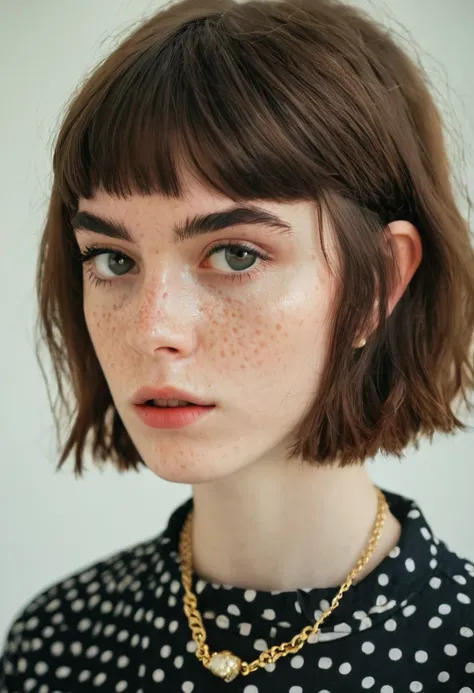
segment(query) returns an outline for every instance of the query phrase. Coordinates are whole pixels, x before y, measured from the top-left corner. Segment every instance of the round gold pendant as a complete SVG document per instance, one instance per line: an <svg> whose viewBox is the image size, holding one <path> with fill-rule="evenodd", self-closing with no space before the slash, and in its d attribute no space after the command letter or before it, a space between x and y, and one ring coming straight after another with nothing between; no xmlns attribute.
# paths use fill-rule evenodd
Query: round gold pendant
<svg viewBox="0 0 474 693"><path fill-rule="evenodd" d="M233 681L239 674L241 670L241 660L229 651L221 651L223 652L214 653L211 657L208 667L213 674L221 678L227 682Z"/></svg>

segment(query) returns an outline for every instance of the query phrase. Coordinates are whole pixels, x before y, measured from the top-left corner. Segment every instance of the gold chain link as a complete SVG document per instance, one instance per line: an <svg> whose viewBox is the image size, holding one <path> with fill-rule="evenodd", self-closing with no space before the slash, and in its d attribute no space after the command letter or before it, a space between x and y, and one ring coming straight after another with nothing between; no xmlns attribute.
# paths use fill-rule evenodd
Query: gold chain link
<svg viewBox="0 0 474 693"><path fill-rule="evenodd" d="M288 642L284 642L268 649L261 653L259 657L250 663L241 661L239 673L245 676L257 670L275 662L282 657L297 653L311 636L317 633L321 625L338 606L344 593L348 591L356 577L369 561L376 548L382 532L388 510L388 505L384 495L378 487L378 506L377 515L370 540L358 562L341 586L337 595L333 598L330 608L323 612L314 625L309 625L305 627ZM193 639L197 646L196 653L197 658L208 668L212 657L207 642L207 634L198 608L196 595L192 591L193 568L192 563L192 510L184 523L181 534L179 547L182 581L185 594L183 598L184 610L188 620Z"/></svg>

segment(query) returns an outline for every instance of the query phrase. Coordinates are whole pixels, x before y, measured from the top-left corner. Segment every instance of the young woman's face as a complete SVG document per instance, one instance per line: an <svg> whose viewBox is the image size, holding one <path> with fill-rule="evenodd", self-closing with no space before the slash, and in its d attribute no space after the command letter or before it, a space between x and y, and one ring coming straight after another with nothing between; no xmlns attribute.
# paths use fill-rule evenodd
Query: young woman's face
<svg viewBox="0 0 474 693"><path fill-rule="evenodd" d="M252 209L226 218L232 224L217 230L222 214L242 205L200 186L195 180L188 179L187 196L175 201L156 195L119 199L100 192L91 200L80 200L79 209L128 230L130 240L107 236L96 222L79 217L73 227L82 253L92 246L109 250L84 263L84 309L89 332L119 415L147 466L163 479L185 483L200 483L222 478L259 461L282 461L289 436L316 394L327 349L328 323L335 288L320 247L316 208L310 203L285 204L264 202L246 204ZM156 428L147 424L134 403L137 392L141 387L179 389L214 407L188 425ZM183 228L196 216L214 215L212 231L183 234ZM260 219L260 223L251 223L253 209L281 220Z"/></svg>

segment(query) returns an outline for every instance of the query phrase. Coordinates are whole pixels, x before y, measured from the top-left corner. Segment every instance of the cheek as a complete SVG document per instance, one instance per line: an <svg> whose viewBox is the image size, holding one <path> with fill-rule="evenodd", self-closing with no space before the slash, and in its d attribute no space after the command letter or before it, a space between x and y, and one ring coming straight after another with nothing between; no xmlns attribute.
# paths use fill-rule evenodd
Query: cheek
<svg viewBox="0 0 474 693"><path fill-rule="evenodd" d="M289 363L294 363L296 355L311 361L314 369L315 357L324 349L325 325L327 318L326 310L321 308L327 304L322 300L321 291L316 290L309 296L278 300L246 301L228 297L224 299L209 321L209 327L206 340L206 348L215 354L216 362L222 364L220 369L231 366L233 372L254 371L266 374L275 367L287 369Z"/></svg>
<svg viewBox="0 0 474 693"><path fill-rule="evenodd" d="M93 292L86 289L84 293L84 314L89 334L95 350L99 359L102 363L113 355L116 351L121 333L120 324L120 304L116 301L107 301L101 300L98 291Z"/></svg>

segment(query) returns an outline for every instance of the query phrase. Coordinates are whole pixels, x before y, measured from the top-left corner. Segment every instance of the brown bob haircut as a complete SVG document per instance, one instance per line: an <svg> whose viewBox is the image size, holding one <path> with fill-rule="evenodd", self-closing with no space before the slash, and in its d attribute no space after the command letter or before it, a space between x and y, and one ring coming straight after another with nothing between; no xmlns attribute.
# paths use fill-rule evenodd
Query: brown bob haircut
<svg viewBox="0 0 474 693"><path fill-rule="evenodd" d="M323 211L330 219L337 253L336 272L338 290L330 327L330 345L324 377L312 407L301 418L288 452L288 459L298 457L309 463L349 465L381 453L400 456L408 443L417 446L420 436L466 428L455 409L459 403L471 408L470 394L474 386L473 340L474 328L474 253L467 224L456 203L441 119L421 67L401 49L389 31L359 10L332 0L299 0L285 1L183 0L145 19L86 79L70 101L55 144L53 186L40 251L37 286L40 305L39 326L52 358L58 393L52 405L59 431L59 409L66 408L69 427L58 467L74 452L76 474L82 474L84 451L89 445L95 462L112 460L118 470L139 469L142 461L117 412L88 333L83 310L83 275L71 222L80 197L89 198L100 189L117 196L158 193L178 199L182 193L179 165L183 162L204 184L234 200L313 201L322 227ZM394 311L388 316L388 298L397 274L387 224L400 218L416 225L423 245L423 260ZM369 338L365 348L354 348L364 334ZM374 329L374 305L379 305Z"/></svg>

